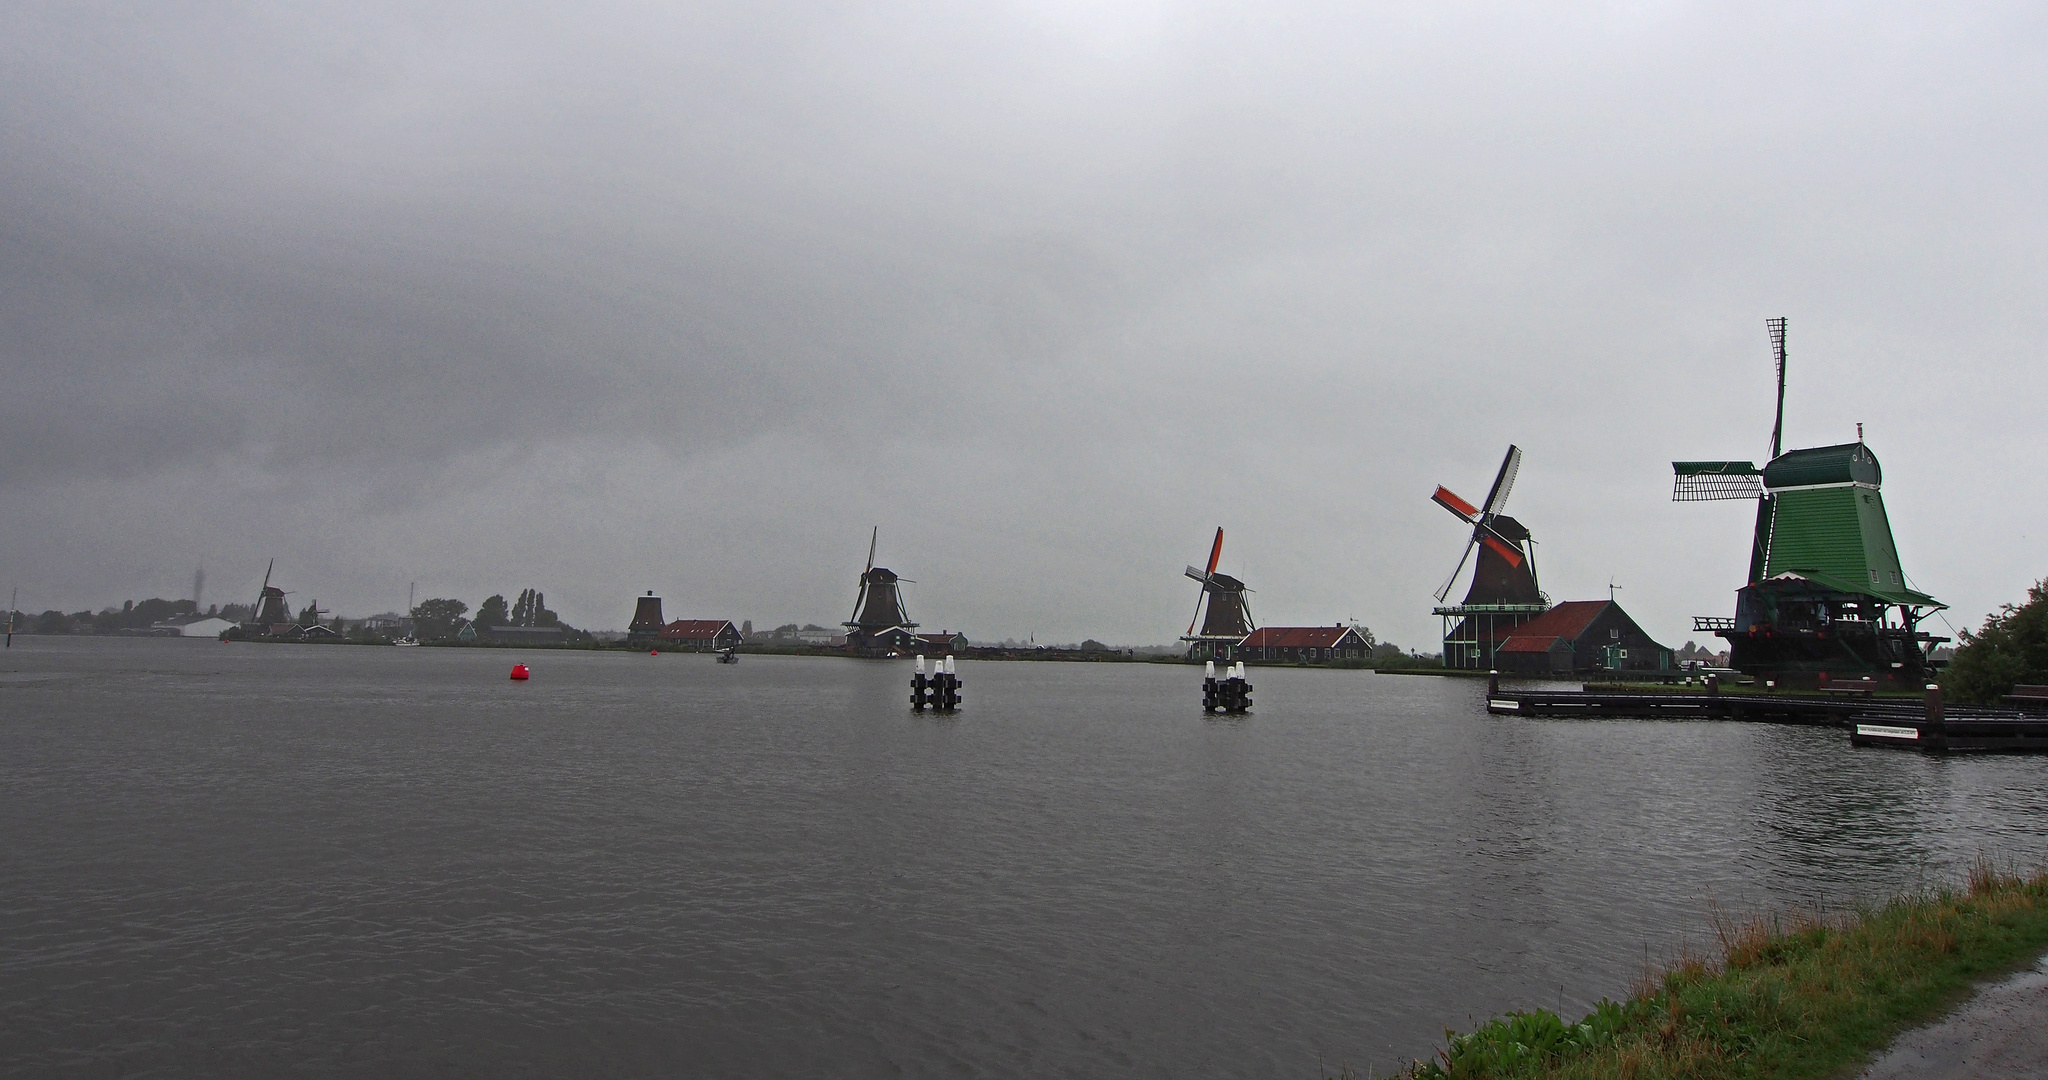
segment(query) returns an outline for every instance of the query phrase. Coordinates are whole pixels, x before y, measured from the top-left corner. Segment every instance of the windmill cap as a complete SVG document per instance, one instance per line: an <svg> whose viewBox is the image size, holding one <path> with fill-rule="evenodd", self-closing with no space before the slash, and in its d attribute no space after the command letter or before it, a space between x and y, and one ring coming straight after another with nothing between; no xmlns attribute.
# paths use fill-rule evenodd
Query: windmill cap
<svg viewBox="0 0 2048 1080"><path fill-rule="evenodd" d="M1847 443L1838 445L1790 451L1766 464L1762 474L1763 484L1769 489L1812 486L1825 484L1858 483L1877 485L1881 484L1881 468L1875 455L1863 443Z"/></svg>

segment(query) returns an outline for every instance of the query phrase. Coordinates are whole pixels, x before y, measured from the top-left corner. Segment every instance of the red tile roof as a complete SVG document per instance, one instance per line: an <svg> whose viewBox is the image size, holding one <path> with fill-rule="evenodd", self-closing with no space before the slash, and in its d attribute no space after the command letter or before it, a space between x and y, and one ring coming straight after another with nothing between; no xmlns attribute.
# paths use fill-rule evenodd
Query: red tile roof
<svg viewBox="0 0 2048 1080"><path fill-rule="evenodd" d="M1241 648L1333 648L1347 633L1356 638L1355 632L1348 626L1324 627L1266 627L1255 630L1241 642ZM1363 645L1362 639L1357 639L1357 644Z"/></svg>
<svg viewBox="0 0 2048 1080"><path fill-rule="evenodd" d="M712 640L725 628L732 626L730 620L679 620L668 623L661 631L659 636L666 639L679 640Z"/></svg>
<svg viewBox="0 0 2048 1080"><path fill-rule="evenodd" d="M1546 613L1516 627L1500 646L1500 652L1546 652L1558 641L1574 642L1583 635L1592 623L1609 605L1611 601L1568 601L1559 604Z"/></svg>

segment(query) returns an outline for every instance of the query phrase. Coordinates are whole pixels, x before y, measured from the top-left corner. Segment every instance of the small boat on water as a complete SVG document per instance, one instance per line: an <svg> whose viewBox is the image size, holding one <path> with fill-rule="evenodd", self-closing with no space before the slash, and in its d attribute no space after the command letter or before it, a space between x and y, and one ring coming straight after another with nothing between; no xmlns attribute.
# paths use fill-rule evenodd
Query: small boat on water
<svg viewBox="0 0 2048 1080"><path fill-rule="evenodd" d="M414 631L409 630L404 637L392 642L393 646L410 647L415 647L421 644L416 637ZM416 583L409 584L406 617L411 619L414 609L414 594L416 587Z"/></svg>
<svg viewBox="0 0 2048 1080"><path fill-rule="evenodd" d="M734 649L729 648L724 650L719 651L716 656L716 662L722 664L736 664L739 660Z"/></svg>

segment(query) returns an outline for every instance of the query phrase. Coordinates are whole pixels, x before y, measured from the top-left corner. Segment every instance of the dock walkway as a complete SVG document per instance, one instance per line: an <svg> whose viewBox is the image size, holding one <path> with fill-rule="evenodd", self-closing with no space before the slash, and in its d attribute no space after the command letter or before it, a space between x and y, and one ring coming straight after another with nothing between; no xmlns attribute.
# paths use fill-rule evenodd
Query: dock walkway
<svg viewBox="0 0 2048 1080"><path fill-rule="evenodd" d="M1924 700L1846 692L1838 695L1712 692L1681 693L1634 692L1619 690L1501 689L1496 679L1489 684L1487 711L1502 716L1713 719L1844 728L1855 746L1892 745L1934 750L2048 751L2048 712L2030 708L1944 707L1938 690L1930 690Z"/></svg>

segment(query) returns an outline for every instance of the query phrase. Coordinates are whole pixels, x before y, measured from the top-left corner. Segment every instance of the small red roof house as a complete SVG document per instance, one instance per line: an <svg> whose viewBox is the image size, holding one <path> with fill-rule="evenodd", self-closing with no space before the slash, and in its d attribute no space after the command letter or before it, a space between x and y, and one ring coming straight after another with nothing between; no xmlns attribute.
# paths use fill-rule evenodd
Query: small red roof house
<svg viewBox="0 0 2048 1080"><path fill-rule="evenodd" d="M729 620L679 620L664 625L657 637L660 646L679 650L700 651L721 651L739 646L742 636L738 628Z"/></svg>
<svg viewBox="0 0 2048 1080"><path fill-rule="evenodd" d="M1549 611L1514 628L1495 654L1494 667L1503 673L1532 674L1570 674L1603 671L1657 671L1671 668L1671 651L1655 642L1615 602L1609 601L1569 601L1558 604Z"/></svg>
<svg viewBox="0 0 2048 1080"><path fill-rule="evenodd" d="M1238 644L1238 657L1247 660L1307 662L1323 662L1367 657L1372 647L1355 628L1341 625L1326 627L1266 627L1255 630Z"/></svg>
<svg viewBox="0 0 2048 1080"><path fill-rule="evenodd" d="M968 647L969 643L964 633L944 631L934 633L920 633L915 635L916 643L913 647L922 650L927 653L940 655L964 652Z"/></svg>

